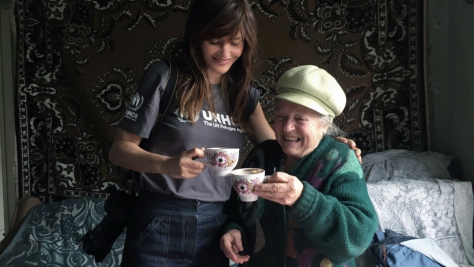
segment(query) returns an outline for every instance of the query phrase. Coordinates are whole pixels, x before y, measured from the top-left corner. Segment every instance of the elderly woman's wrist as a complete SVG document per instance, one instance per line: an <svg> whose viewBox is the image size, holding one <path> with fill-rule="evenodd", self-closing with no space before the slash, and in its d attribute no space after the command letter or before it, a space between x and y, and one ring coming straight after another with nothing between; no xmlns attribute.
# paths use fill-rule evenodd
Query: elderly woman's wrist
<svg viewBox="0 0 474 267"><path fill-rule="evenodd" d="M315 200L316 202L315 193L316 193L313 187L306 182L303 182L303 189L300 196L296 202L290 207L289 208L292 215L296 219L309 217L313 215L308 211L312 205L314 205Z"/></svg>

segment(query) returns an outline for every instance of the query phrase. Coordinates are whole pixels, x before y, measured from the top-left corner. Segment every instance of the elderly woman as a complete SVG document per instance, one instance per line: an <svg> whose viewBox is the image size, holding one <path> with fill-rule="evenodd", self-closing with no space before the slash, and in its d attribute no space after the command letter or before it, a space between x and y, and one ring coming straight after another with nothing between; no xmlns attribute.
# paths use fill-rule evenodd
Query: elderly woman
<svg viewBox="0 0 474 267"><path fill-rule="evenodd" d="M355 266L354 258L363 253L370 243L378 223L377 216L368 194L361 166L353 150L332 138L343 133L332 122L333 118L342 112L346 103L345 93L335 79L324 70L315 66L307 65L293 68L285 72L279 79L276 86L275 120L274 125L276 140L268 140L255 147L246 159L241 167L255 167L264 168L269 177L266 183L254 187L254 193L260 197L256 202L241 202L234 192L227 204L229 219L221 240L221 249L230 260L248 266L316 266L320 267Z"/></svg>

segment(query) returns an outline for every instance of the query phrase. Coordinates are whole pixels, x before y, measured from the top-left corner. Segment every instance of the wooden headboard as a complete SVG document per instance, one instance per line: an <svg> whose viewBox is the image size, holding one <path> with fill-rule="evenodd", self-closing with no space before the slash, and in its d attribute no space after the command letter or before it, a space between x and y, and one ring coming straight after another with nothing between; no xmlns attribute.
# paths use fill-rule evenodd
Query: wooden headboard
<svg viewBox="0 0 474 267"><path fill-rule="evenodd" d="M112 166L108 160L108 152L116 126L127 106L143 71L151 62L169 57L181 37L190 0L170 1L165 5L160 1L51 1L17 0L14 7L18 49L17 66L17 106L19 181L20 196L33 195L47 201L73 196L87 196L104 197L111 187L116 187L124 171ZM303 1L254 1L252 3L259 25L259 63L254 84L261 92L261 105L271 122L275 82L283 71L298 65L313 64L327 70L336 77L346 92L348 100L345 110L335 121L366 154L397 147L422 152L427 149L423 77L422 22L422 0L414 0L389 2L383 0L361 1L335 1L325 0ZM247 142L243 156L252 148Z"/></svg>

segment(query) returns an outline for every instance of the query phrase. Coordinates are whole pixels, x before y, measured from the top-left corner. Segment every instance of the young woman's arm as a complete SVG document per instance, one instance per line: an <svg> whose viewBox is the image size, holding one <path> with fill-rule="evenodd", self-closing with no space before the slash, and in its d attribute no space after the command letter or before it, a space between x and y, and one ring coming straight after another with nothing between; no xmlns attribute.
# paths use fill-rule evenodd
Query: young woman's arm
<svg viewBox="0 0 474 267"><path fill-rule="evenodd" d="M149 152L141 148L139 145L142 139L142 137L129 132L122 129L118 128L109 154L109 158L112 164L128 169L141 172L156 173L161 173L176 178L192 178L198 175L205 167L204 163L192 160L195 158L200 158L204 157L204 150L196 148L181 153L172 157L165 156Z"/></svg>

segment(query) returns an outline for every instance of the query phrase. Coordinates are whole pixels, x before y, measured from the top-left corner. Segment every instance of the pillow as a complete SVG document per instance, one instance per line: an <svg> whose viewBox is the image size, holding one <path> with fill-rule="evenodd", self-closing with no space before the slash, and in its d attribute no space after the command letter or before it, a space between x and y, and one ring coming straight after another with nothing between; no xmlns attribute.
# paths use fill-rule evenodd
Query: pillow
<svg viewBox="0 0 474 267"><path fill-rule="evenodd" d="M363 161L362 165L367 183L384 180L388 180L396 178L422 180L427 178L436 179L453 179L448 171L448 167L454 158L454 156L445 155L441 153L428 151L424 152L418 152L401 149L391 149L385 151L369 154L363 157Z"/></svg>

